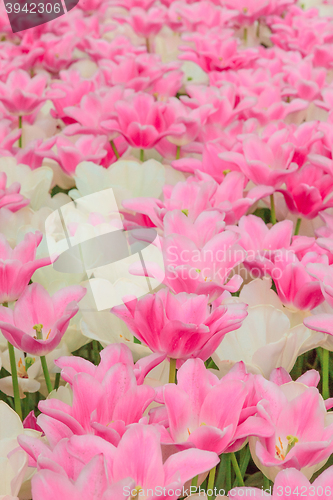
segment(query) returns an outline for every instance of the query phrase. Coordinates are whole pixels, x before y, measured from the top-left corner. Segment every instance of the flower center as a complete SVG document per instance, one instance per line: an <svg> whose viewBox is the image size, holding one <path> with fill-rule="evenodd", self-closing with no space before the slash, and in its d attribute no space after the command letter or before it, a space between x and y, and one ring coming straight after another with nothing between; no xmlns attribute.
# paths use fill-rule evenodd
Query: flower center
<svg viewBox="0 0 333 500"><path fill-rule="evenodd" d="M184 209L182 210L181 210L183 214L185 214L187 217L189 213L189 210L188 209Z"/></svg>
<svg viewBox="0 0 333 500"><path fill-rule="evenodd" d="M26 357L25 360L25 365L23 362L21 357L18 362L18 366L17 373L19 378L22 378L27 379L28 377L27 370L34 364L35 360L35 358L30 357Z"/></svg>
<svg viewBox="0 0 333 500"><path fill-rule="evenodd" d="M142 487L138 485L138 486L135 487L131 492L131 499L135 499L136 500L139 494L142 489Z"/></svg>
<svg viewBox="0 0 333 500"><path fill-rule="evenodd" d="M205 277L203 278L205 282L209 281L210 282L213 280L208 278L209 277ZM195 270L199 275L201 272L201 270L199 269L195 269Z"/></svg>
<svg viewBox="0 0 333 500"><path fill-rule="evenodd" d="M51 328L47 334L46 339L43 338L43 333L42 328L43 330L43 326L42 324L38 324L33 327L33 328L36 332L36 336L34 337L35 339L44 340L48 340L51 333Z"/></svg>
<svg viewBox="0 0 333 500"><path fill-rule="evenodd" d="M275 447L276 453L276 457L282 461L285 460L285 459L287 455L290 451L296 444L299 441L297 437L291 435L287 435L286 438L288 443L286 447L284 446L282 442L281 437L278 438L278 443Z"/></svg>

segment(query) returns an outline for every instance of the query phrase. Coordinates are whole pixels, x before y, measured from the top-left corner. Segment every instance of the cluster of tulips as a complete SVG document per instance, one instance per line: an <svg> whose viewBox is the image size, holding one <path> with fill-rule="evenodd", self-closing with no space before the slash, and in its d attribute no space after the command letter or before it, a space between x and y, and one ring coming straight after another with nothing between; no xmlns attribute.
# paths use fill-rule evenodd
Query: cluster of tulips
<svg viewBox="0 0 333 500"><path fill-rule="evenodd" d="M70 12L42 25L13 34L4 2L0 3L0 498L6 500L147 500L272 498L332 498L333 492L333 366L330 362L333 340L333 4L331 0L82 0ZM137 252L127 258L104 237L115 231L130 234ZM79 259L69 259L68 248L79 248ZM78 265L89 254L89 266Z"/></svg>

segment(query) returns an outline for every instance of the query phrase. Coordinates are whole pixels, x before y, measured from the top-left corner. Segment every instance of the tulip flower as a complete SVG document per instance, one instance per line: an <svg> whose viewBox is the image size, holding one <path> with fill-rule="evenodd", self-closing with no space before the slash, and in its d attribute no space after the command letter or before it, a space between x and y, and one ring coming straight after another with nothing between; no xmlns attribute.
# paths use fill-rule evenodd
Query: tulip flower
<svg viewBox="0 0 333 500"><path fill-rule="evenodd" d="M47 77L41 74L30 78L30 75L26 71L20 70L11 71L6 83L0 82L0 101L10 113L22 116L27 115L35 111L46 99L43 95L47 81Z"/></svg>
<svg viewBox="0 0 333 500"><path fill-rule="evenodd" d="M123 320L136 337L145 344L154 352L170 358L184 360L194 356L205 360L212 354L228 331L239 327L246 314L246 304L219 306L210 311L207 296L183 293L174 295L165 288L152 295L148 295L138 300L136 299L126 301L125 305L113 307L112 313Z"/></svg>
<svg viewBox="0 0 333 500"><path fill-rule="evenodd" d="M134 365L130 351L124 344L110 346L101 352L101 361L98 367L79 357L60 358L56 363L62 368L62 377L71 384L73 392L73 401L72 406L56 399L50 399L40 402L39 407L43 415L38 418L38 423L51 441L74 434L80 435L89 434L95 434L116 445L126 430L128 426L141 420L145 411L154 398L155 392L153 388L142 384L146 374L161 361L161 356L148 357L144 358Z"/></svg>
<svg viewBox="0 0 333 500"><path fill-rule="evenodd" d="M221 159L235 163L248 178L258 185L264 185L276 188L280 187L292 173L296 171L299 166L292 162L294 151L294 146L290 143L286 142L284 131L278 131L270 137L266 143L254 135L250 136L243 141L243 154L239 153L228 152L219 154Z"/></svg>
<svg viewBox="0 0 333 500"><path fill-rule="evenodd" d="M323 399L315 387L308 387L297 382L291 382L278 386L261 378L256 381L257 398L262 398L258 406L258 414L272 424L275 432L268 438L250 438L250 447L252 456L256 464L266 476L273 480L280 470L292 467L302 471L308 479L325 464L333 449L333 430L332 413L327 413Z"/></svg>
<svg viewBox="0 0 333 500"><path fill-rule="evenodd" d="M2 422L0 436L0 461L1 465L0 470L0 498L7 500L16 500L27 471L28 463L28 456L19 446L18 440L19 436L29 435L37 440L41 433L31 430L24 429L19 417L12 408L11 408L4 402L0 400L0 418Z"/></svg>
<svg viewBox="0 0 333 500"><path fill-rule="evenodd" d="M0 209L5 207L13 212L15 212L26 206L30 203L30 200L26 199L20 192L21 187L19 183L14 183L7 188L6 186L7 182L7 177L5 172L0 172Z"/></svg>
<svg viewBox="0 0 333 500"><path fill-rule="evenodd" d="M304 493L304 496L316 500L326 496L326 498L331 496L333 491L333 484L332 479L333 467L330 467L320 474L312 483L298 470L292 467L279 472L275 480L272 494L270 495L268 490L265 490L264 497L273 500L286 500L290 498L295 498ZM240 500L247 496L257 499L263 497L263 490L258 488L246 487L241 488L233 488L229 494L229 498Z"/></svg>
<svg viewBox="0 0 333 500"><path fill-rule="evenodd" d="M242 444L249 435L268 437L273 433L273 429L268 422L261 418L253 416L256 412L255 408L248 408L248 396L249 390L245 381L239 380L231 375L220 380L208 371L200 359L186 361L177 374L177 385L169 384L164 387L163 396L165 407L162 417L166 418L168 429L159 426L162 443L175 443L180 449L191 447L217 452L218 456L223 452L236 450L232 445L237 442L236 449L240 448ZM152 423L157 423L161 408L157 408L156 417L152 409ZM228 411L231 406L233 411Z"/></svg>
<svg viewBox="0 0 333 500"><path fill-rule="evenodd" d="M332 267L324 264L309 264L308 269L310 275L318 279L322 294L331 309L333 306L333 271ZM320 312L304 319L304 324L309 328L316 331L333 335L333 326L332 322L333 318L333 314L324 312Z"/></svg>
<svg viewBox="0 0 333 500"><path fill-rule="evenodd" d="M25 290L32 276L36 270L44 266L51 264L51 258L47 257L42 259L36 259L36 250L42 239L42 234L38 231L35 233L27 233L24 238L13 250L9 245L4 236L0 234L0 277L0 303L9 302L13 301L19 298ZM11 313L7 312L4 317L6 317Z"/></svg>
<svg viewBox="0 0 333 500"><path fill-rule="evenodd" d="M215 453L198 450L186 450L170 456L167 460L163 460L158 431L150 426L135 424L128 429L116 448L112 445L95 436L73 436L60 442L52 451L41 443L34 444L34 440L22 438L21 444L37 461L39 470L32 480L32 494L34 499L52 500L55 494L67 500L79 500L83 495L88 500L115 500L130 499L137 495L155 499L160 498L171 500L180 496L186 482L200 473L205 472L217 465L219 458Z"/></svg>
<svg viewBox="0 0 333 500"><path fill-rule="evenodd" d="M25 288L19 299L15 305L14 310L0 306L0 330L7 340L18 349L33 355L44 356L56 348L60 342L68 327L69 321L78 311L78 303L87 291L83 287L75 285L64 288L57 292L51 297L43 287L37 283L33 283Z"/></svg>
<svg viewBox="0 0 333 500"><path fill-rule="evenodd" d="M306 253L302 259L298 259L296 255L290 250L282 249L272 257L273 262L266 261L263 267L266 271L273 279L277 289L277 292L283 304L293 310L309 311L320 305L325 300L321 289L320 282L310 275L309 270L314 263L318 263L327 262L327 258L325 255L321 256L311 252Z"/></svg>
<svg viewBox="0 0 333 500"><path fill-rule="evenodd" d="M114 107L115 111L111 114L110 119L102 122L101 125L105 130L122 135L132 147L143 149L148 149L152 148L163 138L168 135L175 136L183 134L186 130L184 124L180 123L176 123L176 117L175 113L168 113L168 109L167 105L161 102L156 102L153 97L146 93L138 92L137 94L129 96L126 100L120 100L115 103Z"/></svg>

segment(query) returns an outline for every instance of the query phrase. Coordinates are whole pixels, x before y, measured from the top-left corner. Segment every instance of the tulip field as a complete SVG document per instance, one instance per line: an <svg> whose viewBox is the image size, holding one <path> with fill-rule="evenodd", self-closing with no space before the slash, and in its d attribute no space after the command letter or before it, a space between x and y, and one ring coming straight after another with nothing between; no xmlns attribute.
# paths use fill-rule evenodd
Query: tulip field
<svg viewBox="0 0 333 500"><path fill-rule="evenodd" d="M333 499L333 199L333 0L40 0L0 0L0 500L148 500Z"/></svg>

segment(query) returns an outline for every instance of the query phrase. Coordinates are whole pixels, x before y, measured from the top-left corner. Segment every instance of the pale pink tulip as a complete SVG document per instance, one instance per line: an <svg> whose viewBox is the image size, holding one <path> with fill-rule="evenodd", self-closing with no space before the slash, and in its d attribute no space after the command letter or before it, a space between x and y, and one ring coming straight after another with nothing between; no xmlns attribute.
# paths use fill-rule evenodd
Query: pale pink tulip
<svg viewBox="0 0 333 500"><path fill-rule="evenodd" d="M13 310L0 305L0 328L2 333L11 344L22 351L39 356L44 356L57 347L68 327L70 319L78 312L78 303L86 293L86 289L77 285L70 286L62 289L55 293L51 298L45 289L39 283L33 283L25 288L15 305ZM40 331L40 339L37 335L37 331Z"/></svg>
<svg viewBox="0 0 333 500"><path fill-rule="evenodd" d="M35 271L40 268L51 264L52 260L50 256L42 259L36 259L36 250L42 239L42 235L39 231L35 233L27 233L24 238L25 239L12 250L3 234L0 235L0 299L0 303L9 302L13 301L19 298L26 288Z"/></svg>

